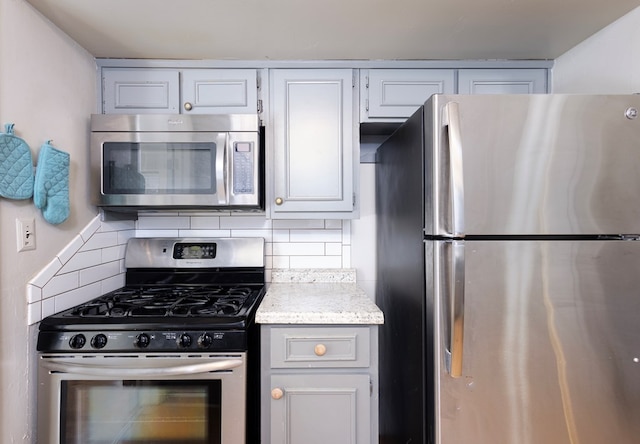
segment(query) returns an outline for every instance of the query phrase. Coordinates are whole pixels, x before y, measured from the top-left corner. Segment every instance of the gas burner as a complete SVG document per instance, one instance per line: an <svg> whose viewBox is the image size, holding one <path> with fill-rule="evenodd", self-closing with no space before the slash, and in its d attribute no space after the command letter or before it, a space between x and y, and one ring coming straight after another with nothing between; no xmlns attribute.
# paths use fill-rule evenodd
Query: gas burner
<svg viewBox="0 0 640 444"><path fill-rule="evenodd" d="M249 287L224 287L220 286L210 287L177 287L123 288L76 307L70 312L68 316L93 317L200 317L225 316L234 316L240 313L245 303L254 290Z"/></svg>

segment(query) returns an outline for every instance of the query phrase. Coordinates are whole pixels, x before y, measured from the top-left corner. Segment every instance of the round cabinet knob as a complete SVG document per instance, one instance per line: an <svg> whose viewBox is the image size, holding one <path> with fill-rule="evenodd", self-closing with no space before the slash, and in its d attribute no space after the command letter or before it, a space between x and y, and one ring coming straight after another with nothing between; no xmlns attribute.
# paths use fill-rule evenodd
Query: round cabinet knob
<svg viewBox="0 0 640 444"><path fill-rule="evenodd" d="M107 343L107 339L106 335L102 334L96 334L91 340L91 346L96 349L101 349L105 347Z"/></svg>
<svg viewBox="0 0 640 444"><path fill-rule="evenodd" d="M191 103L189 102L185 102L184 105L184 109L187 111L191 111L193 107Z"/></svg>
<svg viewBox="0 0 640 444"><path fill-rule="evenodd" d="M280 388L275 388L271 390L271 395L274 400L278 400L282 398L284 394L283 390Z"/></svg>
<svg viewBox="0 0 640 444"><path fill-rule="evenodd" d="M314 353L318 356L323 356L325 355L327 350L325 345L323 344L316 344L314 348Z"/></svg>
<svg viewBox="0 0 640 444"><path fill-rule="evenodd" d="M283 199L280 197L276 198L275 201L276 205L282 205L283 203Z"/></svg>
<svg viewBox="0 0 640 444"><path fill-rule="evenodd" d="M134 342L134 345L139 348L144 348L148 347L150 343L150 339L149 335L145 333L140 333L142 334L137 335Z"/></svg>

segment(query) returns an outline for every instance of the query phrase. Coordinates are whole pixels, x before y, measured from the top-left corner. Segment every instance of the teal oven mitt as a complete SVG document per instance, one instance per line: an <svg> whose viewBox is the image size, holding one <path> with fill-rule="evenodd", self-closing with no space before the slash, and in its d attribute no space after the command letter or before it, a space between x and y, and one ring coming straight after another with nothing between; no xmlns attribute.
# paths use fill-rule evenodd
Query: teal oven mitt
<svg viewBox="0 0 640 444"><path fill-rule="evenodd" d="M33 162L30 148L23 139L18 137L13 134L14 123L9 123L5 125L5 133L0 134L0 196L12 199L29 199L33 194L34 181Z"/></svg>
<svg viewBox="0 0 640 444"><path fill-rule="evenodd" d="M36 207L42 210L43 216L46 221L52 224L59 224L65 221L68 217L70 212L69 191L69 178L70 156L69 154L53 147L49 141L42 145L38 159L35 176L33 199Z"/></svg>

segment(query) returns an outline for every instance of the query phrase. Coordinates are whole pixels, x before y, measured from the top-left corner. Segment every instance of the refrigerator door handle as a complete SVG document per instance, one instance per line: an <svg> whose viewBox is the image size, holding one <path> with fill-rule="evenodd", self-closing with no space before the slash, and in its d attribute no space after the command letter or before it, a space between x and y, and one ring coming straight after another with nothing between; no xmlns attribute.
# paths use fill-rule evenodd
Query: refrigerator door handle
<svg viewBox="0 0 640 444"><path fill-rule="evenodd" d="M465 233L464 220L464 192L463 169L462 143L461 138L459 110L457 102L447 102L443 108L443 121L447 129L449 156L450 200L451 220L453 224L452 229L451 236L458 238L463 238Z"/></svg>
<svg viewBox="0 0 640 444"><path fill-rule="evenodd" d="M446 268L444 280L447 284L444 293L447 296L443 302L447 304L447 308L445 317L448 346L445 351L446 355L446 363L447 369L451 377L457 378L462 376L462 369L464 340L465 276L465 246L464 241L450 241L443 243L449 251L447 255L450 259Z"/></svg>

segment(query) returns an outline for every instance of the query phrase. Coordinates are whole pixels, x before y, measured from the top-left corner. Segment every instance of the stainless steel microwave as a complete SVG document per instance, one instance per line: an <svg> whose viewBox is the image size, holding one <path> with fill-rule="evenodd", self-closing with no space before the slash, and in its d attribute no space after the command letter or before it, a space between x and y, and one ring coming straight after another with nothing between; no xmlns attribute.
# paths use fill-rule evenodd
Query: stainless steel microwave
<svg viewBox="0 0 640 444"><path fill-rule="evenodd" d="M97 206L114 209L238 209L259 210L264 208L264 165L263 136L257 115L195 115L163 114L127 115L96 114L91 116L91 176L94 202Z"/></svg>

